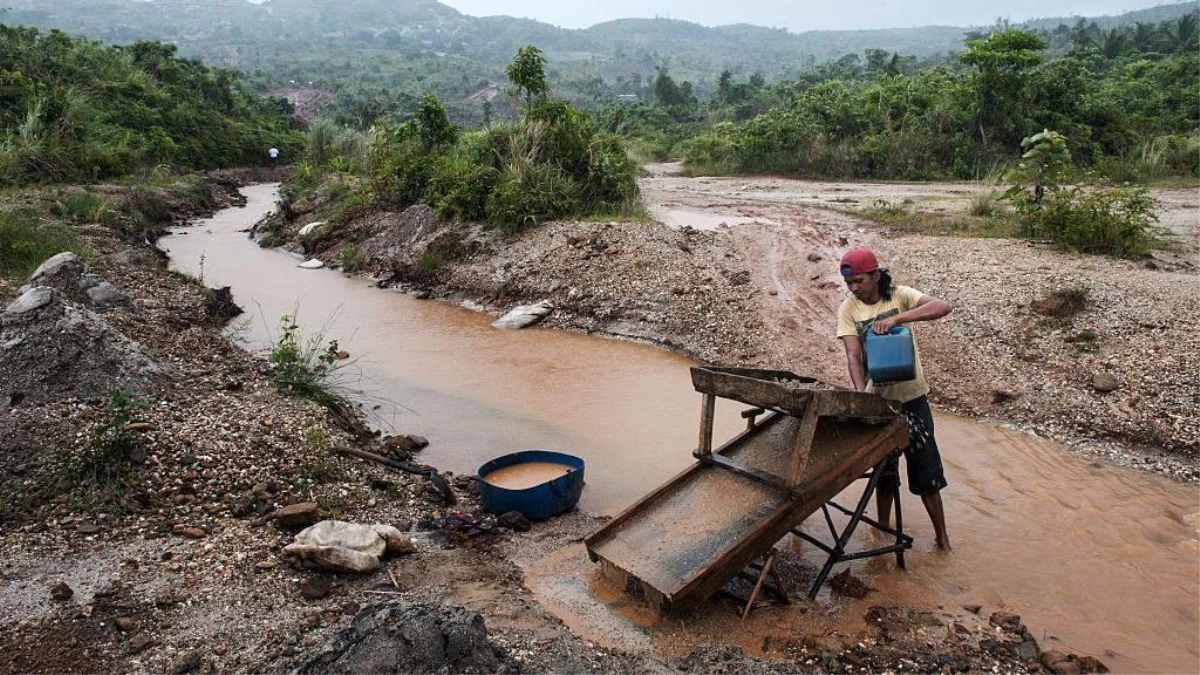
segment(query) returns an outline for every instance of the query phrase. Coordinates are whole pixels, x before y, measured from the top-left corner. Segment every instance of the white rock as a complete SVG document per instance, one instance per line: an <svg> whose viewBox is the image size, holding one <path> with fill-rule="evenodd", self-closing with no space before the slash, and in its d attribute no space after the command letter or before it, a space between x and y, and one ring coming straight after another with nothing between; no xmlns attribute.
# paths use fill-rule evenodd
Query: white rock
<svg viewBox="0 0 1200 675"><path fill-rule="evenodd" d="M302 227L299 231L299 236L303 237L308 235L324 224L324 221L317 221L308 224Z"/></svg>
<svg viewBox="0 0 1200 675"><path fill-rule="evenodd" d="M324 262L318 259L311 259L297 265L301 268L306 269L319 269L325 266Z"/></svg>
<svg viewBox="0 0 1200 675"><path fill-rule="evenodd" d="M494 328L509 329L519 329L531 326L545 319L554 309L554 303L548 300L544 300L532 305L518 306L514 308L492 324Z"/></svg>
<svg viewBox="0 0 1200 675"><path fill-rule="evenodd" d="M50 303L53 297L53 289L45 286L37 286L30 289L9 304L4 311L5 314L14 315L19 315L39 309Z"/></svg>

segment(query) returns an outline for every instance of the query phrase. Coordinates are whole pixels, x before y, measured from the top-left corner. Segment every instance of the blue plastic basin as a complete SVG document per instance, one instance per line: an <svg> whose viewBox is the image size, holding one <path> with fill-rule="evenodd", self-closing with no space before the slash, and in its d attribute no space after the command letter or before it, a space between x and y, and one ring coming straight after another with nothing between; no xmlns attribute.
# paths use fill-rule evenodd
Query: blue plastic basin
<svg viewBox="0 0 1200 675"><path fill-rule="evenodd" d="M873 330L868 330L865 343L868 375L873 383L889 383L915 379L915 350L911 330L906 327L897 327L882 335L875 334Z"/></svg>
<svg viewBox="0 0 1200 675"><path fill-rule="evenodd" d="M584 462L581 458L557 452L541 450L529 450L506 455L493 459L481 466L478 472L478 479L483 507L494 513L501 514L511 511L518 511L531 520L543 520L575 508L584 487ZM535 486L523 489L509 489L490 484L486 480L486 476L499 469L530 462L545 462L561 464L572 467L566 474Z"/></svg>

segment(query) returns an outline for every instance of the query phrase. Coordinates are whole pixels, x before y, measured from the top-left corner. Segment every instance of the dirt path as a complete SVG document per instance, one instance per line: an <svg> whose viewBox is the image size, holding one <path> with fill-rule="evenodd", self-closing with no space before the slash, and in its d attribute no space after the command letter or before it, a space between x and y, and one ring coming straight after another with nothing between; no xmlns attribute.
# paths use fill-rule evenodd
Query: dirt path
<svg viewBox="0 0 1200 675"><path fill-rule="evenodd" d="M919 209L965 211L977 184L830 183L771 178L689 178L671 174L677 165L654 165L641 186L650 211L668 226L712 230L748 262L752 285L767 291L760 301L762 321L777 334L763 346L765 354L836 381L844 380L840 347L831 339L836 308L845 294L834 266L840 252L859 243L877 248L900 281L947 300L960 309L949 320L921 327L929 376L938 402L974 415L1014 420L1058 440L1114 439L1142 446L1137 462L1160 466L1162 450L1180 453L1193 465L1200 452L1200 404L1188 392L1200 378L1200 340L1177 319L1200 309L1194 296L1178 290L1196 286L1195 266L1169 272L1136 262L1065 254L1013 240L891 235L886 229L844 211L868 208L875 200L908 200ZM1200 231L1200 205L1193 190L1154 190L1160 205L1160 221L1194 244ZM1071 288L1087 297L1081 310L1070 316L1049 316L1043 309L1047 296ZM1095 383L1107 375L1116 379L1117 389L1107 393ZM1103 453L1120 459L1124 453L1109 447Z"/></svg>
<svg viewBox="0 0 1200 675"><path fill-rule="evenodd" d="M825 211L862 212L881 206L906 207L915 211L948 215L964 214L968 211L975 196L999 188L985 182L838 182L767 177L685 177L681 162L647 165L649 176L641 182L643 197L656 218L669 225L690 224L694 227L724 222L733 225L763 217L767 212L786 217L788 207L817 207ZM1200 252L1200 186L1188 188L1151 188L1151 194L1158 203L1158 224L1169 232L1188 253Z"/></svg>

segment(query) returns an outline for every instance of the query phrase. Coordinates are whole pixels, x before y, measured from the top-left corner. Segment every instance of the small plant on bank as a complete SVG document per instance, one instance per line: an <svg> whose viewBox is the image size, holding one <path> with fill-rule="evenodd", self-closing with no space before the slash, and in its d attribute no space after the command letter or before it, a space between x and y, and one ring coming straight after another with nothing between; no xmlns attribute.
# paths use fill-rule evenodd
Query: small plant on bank
<svg viewBox="0 0 1200 675"><path fill-rule="evenodd" d="M67 228L59 227L46 223L38 213L28 209L13 211L0 211L0 279L22 279L29 275L44 261L55 254L66 251L82 253L82 249Z"/></svg>
<svg viewBox="0 0 1200 675"><path fill-rule="evenodd" d="M351 274L361 271L365 263L365 257L357 245L350 244L343 247L340 254L342 271Z"/></svg>
<svg viewBox="0 0 1200 675"><path fill-rule="evenodd" d="M138 412L149 406L141 396L122 390L115 390L104 410L101 423L92 433L87 456L74 469L72 478L103 494L114 496L124 485L125 479L132 467L133 453L140 443L139 433L133 426L145 422Z"/></svg>
<svg viewBox="0 0 1200 675"><path fill-rule="evenodd" d="M294 315L285 315L280 318L279 336L274 343L268 359L272 367L272 378L275 388L282 393L310 400L326 408L342 423L353 426L355 419L353 409L347 397L351 391L340 381L339 374L346 364L341 358L342 354L337 340L324 340L323 332L306 340L301 337L299 325L295 321Z"/></svg>

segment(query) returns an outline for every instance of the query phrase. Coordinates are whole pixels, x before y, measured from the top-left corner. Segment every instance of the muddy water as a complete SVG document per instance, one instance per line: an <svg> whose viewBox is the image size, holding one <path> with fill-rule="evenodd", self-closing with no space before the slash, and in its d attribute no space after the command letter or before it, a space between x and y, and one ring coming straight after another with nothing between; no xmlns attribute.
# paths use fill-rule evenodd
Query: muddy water
<svg viewBox="0 0 1200 675"><path fill-rule="evenodd" d="M228 286L249 317L240 326L239 337L264 345L275 339L279 316L296 313L302 329L310 337L322 332L350 353L354 362L341 376L347 391L364 391L379 425L427 437L432 444L420 454L421 460L456 473L474 474L484 462L501 455L533 448L565 452L585 459L587 482L579 507L592 514L613 514L689 464L697 439L700 399L690 385L689 360L654 347L550 330L500 331L489 326L493 317L450 304L416 300L405 294L373 288L366 280L348 278L334 271L298 269L302 260L282 251L259 249L243 232L274 205L276 190L268 185L246 188L247 207L228 210L161 240L174 269L202 278L210 286ZM719 408L718 429L731 434L743 424L733 407Z"/></svg>
<svg viewBox="0 0 1200 675"><path fill-rule="evenodd" d="M546 483L569 473L572 467L562 464L546 462L528 462L498 469L487 474L484 479L487 483L501 488L513 490L522 490Z"/></svg>
<svg viewBox="0 0 1200 675"><path fill-rule="evenodd" d="M656 622L595 589L596 569L577 546L529 564L526 580L544 602L584 637L606 643L681 651L690 645L732 643L759 653L764 637L853 629L868 605L902 603L955 610L968 603L1020 613L1044 647L1095 655L1119 672L1197 672L1200 668L1200 542L1200 496L1196 488L1132 470L1095 466L1060 447L1025 435L942 415L937 427L950 485L944 494L954 553L932 551L932 532L918 501L905 494L906 524L918 541L905 572L883 559L854 565L880 591L852 604L823 595L818 602L756 612L742 625L727 606L713 603L687 615L685 622ZM549 331L502 332L489 327L490 317L440 303L421 302L327 270L305 271L286 253L258 249L241 231L272 205L273 190L261 187L248 190L249 206L228 211L163 242L179 270L202 275L208 285L231 285L238 302L256 316L244 329L248 337L268 342L277 317L299 307L300 323L311 330L322 326L357 358L361 379L350 383L396 403L378 411L401 430L431 438L423 459L457 472L472 472L487 459L516 450L542 448L580 454L588 463L588 484L581 507L592 513L614 513L689 464L700 404L687 375L688 360L650 347ZM792 566L810 569L816 558L809 549L783 546ZM740 424L733 409L722 409L717 435L730 437Z"/></svg>

